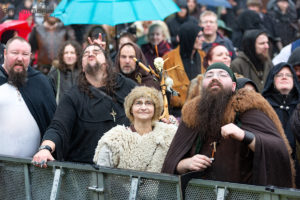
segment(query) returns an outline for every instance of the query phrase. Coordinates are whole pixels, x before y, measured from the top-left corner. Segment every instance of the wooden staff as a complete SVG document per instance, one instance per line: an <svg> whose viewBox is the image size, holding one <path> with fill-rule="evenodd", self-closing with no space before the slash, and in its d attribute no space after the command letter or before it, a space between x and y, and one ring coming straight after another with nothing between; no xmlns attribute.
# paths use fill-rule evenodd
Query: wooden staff
<svg viewBox="0 0 300 200"><path fill-rule="evenodd" d="M163 107L164 109L162 110L164 110L162 115L161 115L159 119L160 119L164 118L169 119L168 104L168 102L166 92L166 88L164 74L165 76L164 71L162 71L161 84L160 84L163 97L163 105L164 103Z"/></svg>
<svg viewBox="0 0 300 200"><path fill-rule="evenodd" d="M142 68L147 72L149 72L154 75L158 78L160 78L160 77L150 66L149 68L143 64L143 63L139 61L134 57L133 60L138 63L138 65Z"/></svg>

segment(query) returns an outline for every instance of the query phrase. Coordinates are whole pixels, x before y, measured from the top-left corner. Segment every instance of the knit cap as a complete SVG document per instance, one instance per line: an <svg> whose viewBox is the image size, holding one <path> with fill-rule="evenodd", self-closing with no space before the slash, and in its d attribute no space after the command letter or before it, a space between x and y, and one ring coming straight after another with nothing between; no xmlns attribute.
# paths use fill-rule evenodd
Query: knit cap
<svg viewBox="0 0 300 200"><path fill-rule="evenodd" d="M207 68L206 73L210 70L215 69L221 69L227 71L230 76L233 82L237 82L236 79L236 78L232 70L227 66L223 63L218 62L216 63L215 63L211 65Z"/></svg>

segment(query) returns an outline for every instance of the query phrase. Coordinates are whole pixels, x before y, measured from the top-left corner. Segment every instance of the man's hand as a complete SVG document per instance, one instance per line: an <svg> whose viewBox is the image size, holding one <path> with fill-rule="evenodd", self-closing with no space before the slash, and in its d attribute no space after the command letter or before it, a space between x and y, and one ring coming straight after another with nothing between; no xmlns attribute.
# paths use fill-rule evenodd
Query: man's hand
<svg viewBox="0 0 300 200"><path fill-rule="evenodd" d="M221 127L221 134L225 139L230 138L232 138L241 142L242 142L245 136L245 131L239 128L239 127L232 123L225 125ZM255 151L255 143L256 141L255 136L254 138L250 144L248 146L254 153Z"/></svg>
<svg viewBox="0 0 300 200"><path fill-rule="evenodd" d="M178 164L176 169L179 174L188 173L186 172L193 171L202 171L206 169L207 167L211 166L212 161L211 160L211 159L204 155L198 154L197 154L192 157L181 160Z"/></svg>
<svg viewBox="0 0 300 200"><path fill-rule="evenodd" d="M99 35L98 39L96 39L92 40L89 36L88 39L89 44L97 44L98 45L105 50L106 48L106 42L102 41L102 35L100 32Z"/></svg>
<svg viewBox="0 0 300 200"><path fill-rule="evenodd" d="M44 149L42 150L41 150L34 155L32 162L32 164L38 167L45 168L47 167L47 161L53 161L54 159L49 150L45 149Z"/></svg>
<svg viewBox="0 0 300 200"><path fill-rule="evenodd" d="M241 141L243 140L245 134L244 130L240 129L239 127L232 123L225 125L221 127L221 134L225 139L230 138L232 138L236 140Z"/></svg>

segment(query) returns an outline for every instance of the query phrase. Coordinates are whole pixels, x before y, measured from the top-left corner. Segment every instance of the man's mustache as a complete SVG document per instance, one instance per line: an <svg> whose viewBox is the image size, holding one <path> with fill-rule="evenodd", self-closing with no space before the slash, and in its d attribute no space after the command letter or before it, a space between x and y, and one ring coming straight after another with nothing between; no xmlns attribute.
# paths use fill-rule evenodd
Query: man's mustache
<svg viewBox="0 0 300 200"><path fill-rule="evenodd" d="M218 80L214 79L210 82L212 83L209 83L208 88L210 88L214 85L217 85L222 88L223 86L222 85Z"/></svg>

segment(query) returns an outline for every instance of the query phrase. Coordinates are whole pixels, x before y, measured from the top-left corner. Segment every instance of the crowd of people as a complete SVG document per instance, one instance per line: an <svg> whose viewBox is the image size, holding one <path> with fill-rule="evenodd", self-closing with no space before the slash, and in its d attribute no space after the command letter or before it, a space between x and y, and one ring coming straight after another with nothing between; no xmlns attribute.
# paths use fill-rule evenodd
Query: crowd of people
<svg viewBox="0 0 300 200"><path fill-rule="evenodd" d="M94 164L104 167L121 168L160 173L181 174L197 171L204 173L198 178L248 184L300 188L300 44L298 24L300 17L297 1L270 0L267 5L261 0L230 1L232 8L223 10L218 15L214 7L197 4L196 0L175 0L181 10L163 21L139 22L121 25L122 31L116 31L111 27L103 25L80 25L66 26L46 12L42 18L31 10L35 7L43 6L53 10L58 2L52 1L15 0L1 3L2 7L7 6L0 22L8 23L12 20L27 20L32 31L26 36L20 37L17 30L10 30L1 34L0 63L0 155L31 158L33 165L44 168L53 160ZM163 69L158 68L158 57L163 64Z"/></svg>

